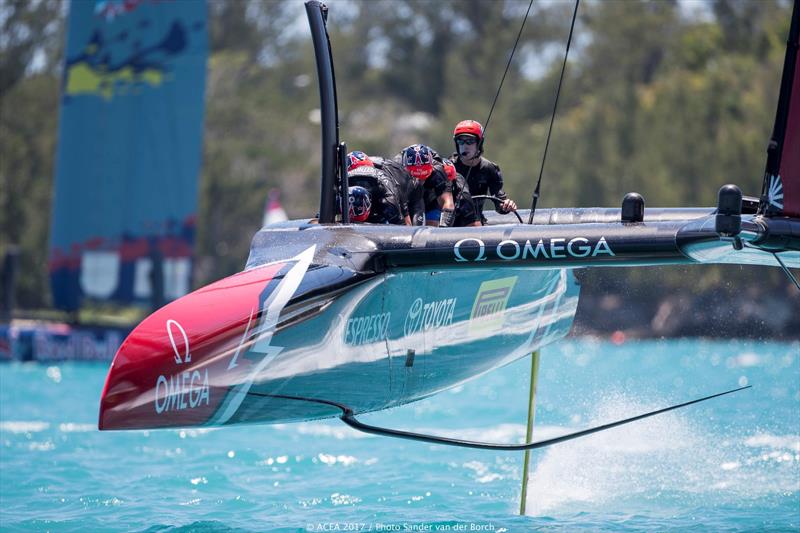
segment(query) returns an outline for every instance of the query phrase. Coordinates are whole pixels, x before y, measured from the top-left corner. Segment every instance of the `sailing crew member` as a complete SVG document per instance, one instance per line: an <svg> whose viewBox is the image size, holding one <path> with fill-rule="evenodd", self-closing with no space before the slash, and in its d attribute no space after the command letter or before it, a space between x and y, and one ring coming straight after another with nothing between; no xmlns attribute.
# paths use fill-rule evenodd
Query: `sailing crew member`
<svg viewBox="0 0 800 533"><path fill-rule="evenodd" d="M395 157L395 161L401 163L411 175L422 183L422 193L425 209L425 224L432 226L452 226L455 218L455 207L453 199L451 182L447 178L444 168L442 159L434 150L423 144L414 144L405 148Z"/></svg>
<svg viewBox="0 0 800 533"><path fill-rule="evenodd" d="M392 159L388 159L378 156L368 156L375 168L383 171L385 175L392 179L399 189L401 197L400 204L406 209L409 216L408 224L419 226L424 224L425 216L424 198L423 197L422 182L411 176L404 165Z"/></svg>
<svg viewBox="0 0 800 533"><path fill-rule="evenodd" d="M462 175L458 174L454 163L448 159L443 160L444 169L448 179L451 183L452 191L455 207L454 227L481 226L481 219L476 210L475 204L469 192L468 186L465 179Z"/></svg>
<svg viewBox="0 0 800 533"><path fill-rule="evenodd" d="M349 219L351 223L359 223L366 222L371 212L371 196L368 190L360 186L348 186Z"/></svg>
<svg viewBox="0 0 800 533"><path fill-rule="evenodd" d="M383 170L374 167L374 163L364 152L354 151L347 154L350 214L352 222L363 222L406 225L410 225L410 220L403 193L393 179L386 175Z"/></svg>
<svg viewBox="0 0 800 533"><path fill-rule="evenodd" d="M469 192L472 196L489 194L500 199L501 203L495 203L497 213L504 214L517 209L515 202L509 198L503 189L503 179L498 165L483 157L484 133L482 125L478 122L473 120L463 120L456 125L453 134L456 151L452 158L458 173L464 176L469 188ZM483 202L478 202L475 207L479 216L484 224L486 220L483 214Z"/></svg>

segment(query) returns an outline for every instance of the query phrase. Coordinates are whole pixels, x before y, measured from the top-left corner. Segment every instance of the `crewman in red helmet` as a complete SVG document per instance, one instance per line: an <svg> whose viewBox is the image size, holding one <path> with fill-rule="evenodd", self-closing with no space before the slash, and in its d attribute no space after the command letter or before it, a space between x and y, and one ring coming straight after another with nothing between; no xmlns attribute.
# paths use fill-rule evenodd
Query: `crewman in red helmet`
<svg viewBox="0 0 800 533"><path fill-rule="evenodd" d="M453 198L451 181L447 178L443 164L443 160L436 151L423 144L414 144L405 148L395 157L395 161L403 165L408 173L422 184L421 191L424 199L425 225L448 227L453 226L455 219L455 206Z"/></svg>
<svg viewBox="0 0 800 533"><path fill-rule="evenodd" d="M503 189L503 179L498 165L483 157L484 133L483 127L479 122L472 120L463 120L456 125L453 134L456 151L451 158L459 174L464 176L472 196L489 194L500 199L501 203L495 204L497 213L507 213L517 209L515 202L509 198ZM484 222L482 201L475 206L480 218Z"/></svg>
<svg viewBox="0 0 800 533"><path fill-rule="evenodd" d="M425 210L423 194L423 184L409 173L403 164L393 159L374 155L369 157L374 167L380 170L396 184L401 194L401 206L405 206L405 211L408 217L406 224L417 225L423 225L425 221Z"/></svg>

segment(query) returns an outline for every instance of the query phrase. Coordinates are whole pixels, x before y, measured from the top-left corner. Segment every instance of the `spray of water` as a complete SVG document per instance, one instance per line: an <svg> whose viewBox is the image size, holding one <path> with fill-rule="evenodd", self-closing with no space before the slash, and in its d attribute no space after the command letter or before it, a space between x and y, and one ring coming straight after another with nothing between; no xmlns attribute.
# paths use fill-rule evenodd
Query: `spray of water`
<svg viewBox="0 0 800 533"><path fill-rule="evenodd" d="M676 508L722 504L750 499L775 497L800 491L800 435L780 436L759 434L719 436L702 424L693 423L691 411L669 413L551 448L541 455L529 479L527 509L530 515L556 515L619 506L627 509L652 507L655 499L662 508L671 504ZM595 406L586 425L593 425L658 408L660 402L644 403L620 393L611 393Z"/></svg>

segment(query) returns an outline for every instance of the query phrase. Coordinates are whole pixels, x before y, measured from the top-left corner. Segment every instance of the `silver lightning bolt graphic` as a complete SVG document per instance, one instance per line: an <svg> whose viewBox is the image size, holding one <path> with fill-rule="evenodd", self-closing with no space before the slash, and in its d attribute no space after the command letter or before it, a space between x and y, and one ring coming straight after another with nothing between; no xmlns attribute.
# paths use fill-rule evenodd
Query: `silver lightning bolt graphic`
<svg viewBox="0 0 800 533"><path fill-rule="evenodd" d="M297 262L289 271L280 282L278 286L265 301L262 307L262 319L255 329L254 338L254 344L247 353L262 354L262 358L251 370L243 382L230 391L222 405L206 425L223 425L236 412L252 386L255 379L266 366L282 351L283 347L270 345L281 312L298 288L313 259L316 246L312 246L291 260Z"/></svg>

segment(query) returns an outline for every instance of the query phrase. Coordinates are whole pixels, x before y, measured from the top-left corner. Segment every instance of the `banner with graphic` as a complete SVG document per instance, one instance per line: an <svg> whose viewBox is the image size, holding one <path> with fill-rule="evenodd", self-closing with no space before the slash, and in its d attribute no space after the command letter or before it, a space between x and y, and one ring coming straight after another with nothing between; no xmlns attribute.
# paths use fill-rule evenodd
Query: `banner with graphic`
<svg viewBox="0 0 800 533"><path fill-rule="evenodd" d="M204 109L204 95L208 49L207 7L204 0L73 0L70 7L63 79L51 233L49 269L55 307L75 311L84 298L130 303L160 304L183 295L190 290Z"/></svg>

